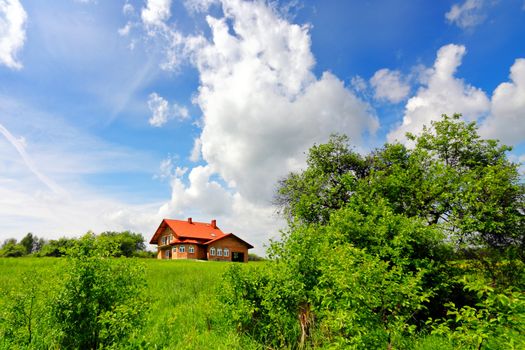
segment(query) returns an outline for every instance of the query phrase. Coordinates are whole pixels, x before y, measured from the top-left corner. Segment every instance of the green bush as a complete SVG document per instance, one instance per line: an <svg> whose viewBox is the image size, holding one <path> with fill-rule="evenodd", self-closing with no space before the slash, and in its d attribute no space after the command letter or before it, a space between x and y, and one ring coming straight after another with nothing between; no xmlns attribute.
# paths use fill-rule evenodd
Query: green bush
<svg viewBox="0 0 525 350"><path fill-rule="evenodd" d="M137 261L125 258L110 258L118 248L113 243L95 239L94 235L88 234L82 238L69 250L64 282L53 303L53 318L60 333L59 337L61 346L65 348L82 349L117 348L129 338L142 324L143 317L147 305L144 296L144 269Z"/></svg>
<svg viewBox="0 0 525 350"><path fill-rule="evenodd" d="M463 278L466 291L475 292L479 301L473 306L458 307L453 303L446 304L449 309L445 320L429 321L433 328L433 334L447 337L456 347L466 349L525 349L525 293L512 287L499 291L487 284L480 278L471 279Z"/></svg>

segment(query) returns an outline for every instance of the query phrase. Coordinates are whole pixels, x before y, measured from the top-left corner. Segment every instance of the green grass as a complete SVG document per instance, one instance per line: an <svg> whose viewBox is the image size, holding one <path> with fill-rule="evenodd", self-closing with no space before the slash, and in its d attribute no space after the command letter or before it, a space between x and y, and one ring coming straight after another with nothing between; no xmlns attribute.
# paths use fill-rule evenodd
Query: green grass
<svg viewBox="0 0 525 350"><path fill-rule="evenodd" d="M145 326L135 334L132 347L147 349L256 349L260 348L247 337L239 335L224 319L221 308L218 304L217 297L220 292L221 276L231 263L200 261L172 261L149 259L141 259L146 271L147 289L147 298L149 302L149 310L145 320ZM25 289L21 276L42 278L42 287L48 292L39 294L38 298L47 298L52 292L53 286L60 283L60 270L67 260L60 258L0 258L0 307L6 303L10 294Z"/></svg>
<svg viewBox="0 0 525 350"><path fill-rule="evenodd" d="M231 263L204 261L171 261L151 259L139 259L146 269L147 295L149 310L144 321L144 327L136 332L130 345L125 348L134 349L219 349L246 350L263 348L248 337L238 334L232 326L227 322L217 298L221 292L220 287L222 275ZM0 258L0 312L0 316L14 293L20 293L32 283L38 283L41 289L37 296L42 304L40 310L44 310L54 290L61 283L60 270L68 261L62 258ZM445 339L437 336L406 339L411 344L405 348L422 349L437 349L446 350L453 349ZM31 349L50 348L48 344L53 343L53 333L37 335L38 340ZM47 333L45 322L41 328L35 320L35 332ZM0 338L0 349L12 349L11 345L3 346ZM249 262L254 267L265 262ZM0 335L3 325L0 317Z"/></svg>

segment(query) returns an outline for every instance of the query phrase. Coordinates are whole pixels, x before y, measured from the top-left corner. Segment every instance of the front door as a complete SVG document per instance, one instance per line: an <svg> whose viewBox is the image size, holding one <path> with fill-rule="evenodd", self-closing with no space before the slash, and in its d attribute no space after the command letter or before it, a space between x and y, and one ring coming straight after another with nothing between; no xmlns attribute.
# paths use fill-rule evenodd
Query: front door
<svg viewBox="0 0 525 350"><path fill-rule="evenodd" d="M232 261L235 262L244 262L244 253L236 252L232 252Z"/></svg>

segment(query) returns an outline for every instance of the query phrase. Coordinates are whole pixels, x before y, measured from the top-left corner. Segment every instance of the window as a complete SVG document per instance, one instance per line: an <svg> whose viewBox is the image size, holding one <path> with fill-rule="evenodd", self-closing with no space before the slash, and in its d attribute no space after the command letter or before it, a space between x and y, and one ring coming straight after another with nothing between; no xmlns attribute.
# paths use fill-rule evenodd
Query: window
<svg viewBox="0 0 525 350"><path fill-rule="evenodd" d="M215 256L216 251L214 247L213 246L210 250L210 254L211 256Z"/></svg>
<svg viewBox="0 0 525 350"><path fill-rule="evenodd" d="M222 250L223 249L219 248L217 250L217 256L222 256Z"/></svg>
<svg viewBox="0 0 525 350"><path fill-rule="evenodd" d="M177 253L177 247L175 247L174 246L173 251L174 254Z"/></svg>
<svg viewBox="0 0 525 350"><path fill-rule="evenodd" d="M172 235L168 235L170 236L163 236L161 240L162 244L165 245L169 244L170 243L172 239Z"/></svg>
<svg viewBox="0 0 525 350"><path fill-rule="evenodd" d="M191 253L194 253L194 246L192 245L190 245L188 250L190 254Z"/></svg>
<svg viewBox="0 0 525 350"><path fill-rule="evenodd" d="M224 255L225 257L229 257L229 249L228 248L224 248Z"/></svg>
<svg viewBox="0 0 525 350"><path fill-rule="evenodd" d="M170 250L166 250L165 253L165 257L169 259L170 257L170 253L171 251Z"/></svg>
<svg viewBox="0 0 525 350"><path fill-rule="evenodd" d="M185 246L184 245L180 245L179 248L179 253L184 253L185 251Z"/></svg>

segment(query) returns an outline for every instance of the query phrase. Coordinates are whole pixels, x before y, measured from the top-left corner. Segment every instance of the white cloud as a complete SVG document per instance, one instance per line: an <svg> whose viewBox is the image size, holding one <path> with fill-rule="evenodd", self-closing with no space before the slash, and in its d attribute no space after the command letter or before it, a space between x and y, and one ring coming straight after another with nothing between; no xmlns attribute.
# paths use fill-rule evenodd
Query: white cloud
<svg viewBox="0 0 525 350"><path fill-rule="evenodd" d="M194 140L194 144L190 155L190 159L192 162L196 162L200 160L201 158L201 152L202 142L200 138L195 138Z"/></svg>
<svg viewBox="0 0 525 350"><path fill-rule="evenodd" d="M208 10L211 5L219 3L219 1L217 0L184 0L184 5L189 12L191 13L204 12Z"/></svg>
<svg viewBox="0 0 525 350"><path fill-rule="evenodd" d="M368 85L366 81L361 76L357 75L357 76L352 77L350 84L354 90L358 93L365 93L368 88Z"/></svg>
<svg viewBox="0 0 525 350"><path fill-rule="evenodd" d="M148 103L148 107L153 114L148 121L152 126L160 127L166 123L168 119L169 105L167 101L156 93L149 94Z"/></svg>
<svg viewBox="0 0 525 350"><path fill-rule="evenodd" d="M494 90L492 97L491 114L482 124L480 128L480 133L486 137L500 139L502 142L510 144L519 144L525 140L525 59L521 58L516 60L510 70L510 81L502 83Z"/></svg>
<svg viewBox="0 0 525 350"><path fill-rule="evenodd" d="M262 203L268 203L273 193L277 180L289 172L304 165L304 153L313 143L326 141L331 132L347 132L355 143L360 143L363 132L373 132L377 126L377 120L369 114L368 105L359 99L333 74L325 73L318 79L312 73L314 59L310 50L310 38L307 27L292 24L278 17L275 12L260 2L225 1L222 6L227 17L218 19L208 16L208 22L212 30L212 41L197 51L194 56L202 83L196 100L203 113L202 151L203 159L228 183L233 185L246 200Z"/></svg>
<svg viewBox="0 0 525 350"><path fill-rule="evenodd" d="M159 222L158 209L161 204L157 202L140 205L129 204L121 198L132 197L139 198L139 189L136 194L129 188L120 191L110 186L99 185L94 188L88 184L90 176L111 173L150 173L155 166L152 155L132 149L128 149L103 141L88 134L85 130L74 127L56 115L49 115L29 107L26 101L22 103L0 96L0 114L2 118L2 126L0 130L0 241L10 237L19 237L28 232L32 232L40 237L51 238L79 235L91 229L95 231L128 229L144 233L147 237Z"/></svg>
<svg viewBox="0 0 525 350"><path fill-rule="evenodd" d="M52 191L56 194L65 194L65 191L58 185L54 181L49 178L38 169L31 158L26 151L26 142L24 137L22 140L17 139L0 123L0 132L11 144L16 150L22 159L26 167L44 184Z"/></svg>
<svg viewBox="0 0 525 350"><path fill-rule="evenodd" d="M445 14L445 18L451 23L455 24L463 29L471 28L476 26L480 24L485 20L486 16L483 10L484 9L485 1L483 0L466 0L461 4L454 4L449 11Z"/></svg>
<svg viewBox="0 0 525 350"><path fill-rule="evenodd" d="M464 46L450 44L439 48L434 66L426 71L422 82L423 86L418 90L416 95L410 98L405 107L402 125L389 133L387 137L388 141L404 141L406 132L416 133L420 131L423 125L430 125L430 121L439 119L442 114L462 113L465 120L477 120L487 114L490 108L490 101L482 90L474 87L455 77L456 70L460 65L466 50Z"/></svg>
<svg viewBox="0 0 525 350"><path fill-rule="evenodd" d="M232 194L216 181L209 179L213 174L212 167L208 166L198 166L193 168L188 175L189 185L185 185L180 175L185 173L180 172L174 175L171 182L172 192L172 196L171 201L163 205L159 211L164 216L175 215L179 217L198 208L198 211L210 215L216 216L229 214L231 210L233 198Z"/></svg>
<svg viewBox="0 0 525 350"><path fill-rule="evenodd" d="M394 103L398 103L404 100L408 95L410 91L410 86L402 76L399 71L393 71L385 68L377 71L370 80L370 83L375 91L375 98L379 100L385 100Z"/></svg>
<svg viewBox="0 0 525 350"><path fill-rule="evenodd" d="M131 29L131 23L128 22L125 26L118 29L118 31L119 35L123 36L127 36L129 33Z"/></svg>
<svg viewBox="0 0 525 350"><path fill-rule="evenodd" d="M171 119L185 120L189 118L189 112L187 108L179 105L175 103L170 107L168 101L167 101L156 93L149 94L148 103L148 107L153 114L148 120L149 124L156 127L160 127L167 123Z"/></svg>
<svg viewBox="0 0 525 350"><path fill-rule="evenodd" d="M339 78L327 71L317 78L312 71L315 63L310 46L309 26L292 24L278 14L276 10L260 1L250 2L234 0L221 1L224 17L206 17L211 30L211 39L200 36L185 36L170 27L168 36L165 31L156 35L167 45L167 62L175 63L165 68L171 68L180 62L181 57L188 57L199 73L200 85L194 102L202 111L202 134L195 140L191 158L196 161L199 149L205 165L194 167L186 177L174 176L172 182L172 199L161 208L160 215L179 217L191 216L195 218L215 216L226 224L226 230L239 233L262 250L262 244L277 233L283 222L275 216L275 208L270 204L278 179L305 166L305 153L313 143L325 142L332 132L348 133L354 144L361 144L364 135L373 134L378 127L378 122L369 105L357 97Z"/></svg>
<svg viewBox="0 0 525 350"><path fill-rule="evenodd" d="M153 26L163 26L170 17L171 13L170 6L171 8L171 0L147 0L146 7L142 9L141 16L142 20L146 25Z"/></svg>
<svg viewBox="0 0 525 350"><path fill-rule="evenodd" d="M12 69L22 69L22 64L16 59L16 55L23 46L26 38L25 30L25 26L27 15L21 3L17 0L0 0L0 63L3 64Z"/></svg>
<svg viewBox="0 0 525 350"><path fill-rule="evenodd" d="M122 11L123 14L126 15L131 15L135 13L135 10L132 4L126 2L123 6Z"/></svg>

